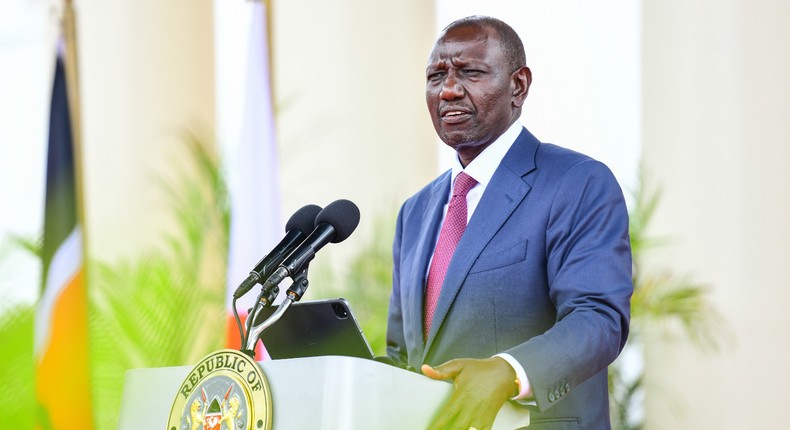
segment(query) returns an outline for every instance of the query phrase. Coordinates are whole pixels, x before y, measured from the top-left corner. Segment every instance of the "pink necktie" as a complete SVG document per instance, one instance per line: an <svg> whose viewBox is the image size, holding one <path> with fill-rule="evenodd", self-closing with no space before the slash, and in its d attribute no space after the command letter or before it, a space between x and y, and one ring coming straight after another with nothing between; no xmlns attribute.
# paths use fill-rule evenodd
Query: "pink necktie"
<svg viewBox="0 0 790 430"><path fill-rule="evenodd" d="M425 299L424 316L424 338L427 339L442 286L450 262L459 241L467 225L467 208L466 195L478 182L462 171L456 178L452 197L449 203L447 214L441 228L438 240L434 252L428 275Z"/></svg>

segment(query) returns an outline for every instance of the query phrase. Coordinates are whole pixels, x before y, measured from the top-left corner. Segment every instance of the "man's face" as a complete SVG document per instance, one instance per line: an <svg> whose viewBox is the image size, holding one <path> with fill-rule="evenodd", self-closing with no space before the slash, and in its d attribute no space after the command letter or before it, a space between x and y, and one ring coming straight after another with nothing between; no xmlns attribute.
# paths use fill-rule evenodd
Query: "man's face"
<svg viewBox="0 0 790 430"><path fill-rule="evenodd" d="M431 54L426 72L426 101L436 132L443 141L457 151L465 165L503 133L518 116L522 98L516 107L513 102L516 84L511 77L514 71L510 70L496 33L492 30L475 26L465 26L451 29L438 40Z"/></svg>

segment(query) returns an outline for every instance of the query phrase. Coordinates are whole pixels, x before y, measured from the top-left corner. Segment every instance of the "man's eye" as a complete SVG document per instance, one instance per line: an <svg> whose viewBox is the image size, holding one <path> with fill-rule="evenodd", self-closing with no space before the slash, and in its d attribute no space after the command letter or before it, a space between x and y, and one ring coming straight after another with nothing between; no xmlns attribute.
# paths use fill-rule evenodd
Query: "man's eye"
<svg viewBox="0 0 790 430"><path fill-rule="evenodd" d="M427 79L431 82L436 82L440 80L445 76L445 72L436 72L428 75Z"/></svg>
<svg viewBox="0 0 790 430"><path fill-rule="evenodd" d="M464 69L464 71L463 71L465 75L473 77L479 76L483 74L483 71L476 69Z"/></svg>

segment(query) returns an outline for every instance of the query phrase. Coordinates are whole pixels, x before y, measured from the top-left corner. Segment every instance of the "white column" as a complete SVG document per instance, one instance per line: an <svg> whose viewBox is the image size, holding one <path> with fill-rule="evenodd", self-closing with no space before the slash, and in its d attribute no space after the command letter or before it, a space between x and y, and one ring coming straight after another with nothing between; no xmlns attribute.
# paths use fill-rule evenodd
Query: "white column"
<svg viewBox="0 0 790 430"><path fill-rule="evenodd" d="M177 228L158 178L174 178L191 164L186 159L181 132L189 128L199 130L206 139L213 140L214 108L214 81L212 11L212 0L150 0L107 2L99 0L81 0L76 3L82 101L87 223L90 254L104 261L112 261L121 256L135 256L140 250L163 244L162 234Z"/></svg>
<svg viewBox="0 0 790 430"><path fill-rule="evenodd" d="M322 251L320 261L333 261L332 254L353 255L358 252L356 246L371 242L377 218L393 221L383 226L392 231L399 204L436 176L435 135L424 100L424 69L433 41L433 2L418 0L391 2L373 2L361 0L340 0L332 2L305 0L273 1L274 70L278 141L281 160L282 208L288 215L308 202L323 206L339 198L351 199L359 206L362 216L359 228L348 242Z"/></svg>
<svg viewBox="0 0 790 430"><path fill-rule="evenodd" d="M790 3L780 0L753 2L743 0L697 1L670 0L644 3L644 157L649 177L664 190L654 224L654 235L668 237L668 245L656 254L656 265L691 274L695 280L709 285L713 302L727 322L722 329L734 342L719 354L703 354L686 345L677 343L652 343L647 350L648 392L647 415L650 429L683 428L729 429L781 427L790 394L790 344L787 340L790 271L788 247L790 240L790 169L786 168L790 155L790 81L790 57L785 42L790 36Z"/></svg>
<svg viewBox="0 0 790 430"><path fill-rule="evenodd" d="M641 141L640 3L628 0L562 0L542 1L498 0L483 2L472 0L437 0L437 33L453 20L470 15L489 15L507 22L521 37L525 47L527 64L532 70L533 82L520 120L538 139L582 152L608 164L624 189L629 190L635 185Z"/></svg>

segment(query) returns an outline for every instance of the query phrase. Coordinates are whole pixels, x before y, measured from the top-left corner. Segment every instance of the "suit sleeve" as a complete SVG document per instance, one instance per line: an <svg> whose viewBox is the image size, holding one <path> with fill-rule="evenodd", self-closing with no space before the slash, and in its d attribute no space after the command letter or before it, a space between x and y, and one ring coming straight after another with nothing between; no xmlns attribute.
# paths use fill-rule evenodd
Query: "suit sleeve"
<svg viewBox="0 0 790 430"><path fill-rule="evenodd" d="M556 322L548 331L506 351L522 364L529 378L539 410L547 410L574 388L607 367L618 355L627 339L630 313L630 299L633 289L631 274L631 256L628 232L628 216L621 190L608 168L597 161L589 160L578 163L569 169L560 180L551 204L547 225L545 246L549 295L557 311Z"/></svg>

